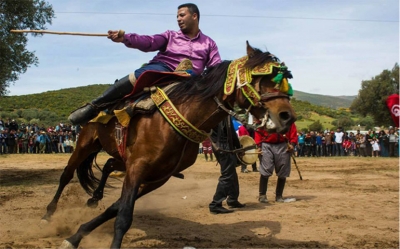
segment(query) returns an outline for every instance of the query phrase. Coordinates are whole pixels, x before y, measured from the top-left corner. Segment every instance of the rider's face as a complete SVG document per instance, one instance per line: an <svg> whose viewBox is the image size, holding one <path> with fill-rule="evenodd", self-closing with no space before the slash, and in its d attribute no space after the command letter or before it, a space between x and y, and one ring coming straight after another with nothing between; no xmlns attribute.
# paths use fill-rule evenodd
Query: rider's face
<svg viewBox="0 0 400 249"><path fill-rule="evenodd" d="M179 27L183 33L187 33L191 31L194 27L195 25L195 21L197 18L197 14L192 14L190 13L188 8L187 7L183 7L183 8L178 9L177 16L177 20Z"/></svg>

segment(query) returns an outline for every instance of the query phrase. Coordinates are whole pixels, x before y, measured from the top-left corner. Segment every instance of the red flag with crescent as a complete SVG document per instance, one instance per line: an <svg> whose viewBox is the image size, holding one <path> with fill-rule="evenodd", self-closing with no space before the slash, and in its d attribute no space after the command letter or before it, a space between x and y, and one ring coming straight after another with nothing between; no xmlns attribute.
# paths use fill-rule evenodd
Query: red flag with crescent
<svg viewBox="0 0 400 249"><path fill-rule="evenodd" d="M391 115L396 127L399 127L400 110L399 99L399 95L397 94L393 94L387 97L386 104L390 111Z"/></svg>

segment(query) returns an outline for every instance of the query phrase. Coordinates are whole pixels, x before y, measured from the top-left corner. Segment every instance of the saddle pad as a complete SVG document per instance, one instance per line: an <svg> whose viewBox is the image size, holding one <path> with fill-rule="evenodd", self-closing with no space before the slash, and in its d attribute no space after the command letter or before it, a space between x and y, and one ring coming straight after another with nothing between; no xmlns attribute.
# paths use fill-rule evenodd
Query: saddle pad
<svg viewBox="0 0 400 249"><path fill-rule="evenodd" d="M150 97L150 94L145 94L139 99L134 102L128 102L130 101L125 102L125 107L119 110L114 110L114 113L117 118L119 122L122 126L127 127L129 124L130 119L135 115L138 114L148 114L153 113L156 109L156 107L153 101ZM162 88L165 92L166 94L170 93L179 82L174 82Z"/></svg>
<svg viewBox="0 0 400 249"><path fill-rule="evenodd" d="M107 124L114 116L114 115L109 114L103 111L101 111L98 115L98 116L88 122L95 122L103 124Z"/></svg>
<svg viewBox="0 0 400 249"><path fill-rule="evenodd" d="M180 81L188 78L191 76L189 73L183 72L164 72L148 70L141 74L139 78L137 80L135 84L134 88L131 93L124 98L128 98L130 96L134 95L143 91L145 87L150 87L161 84L168 81Z"/></svg>
<svg viewBox="0 0 400 249"><path fill-rule="evenodd" d="M91 120L90 122L96 122L104 124L107 124L114 116L117 117L118 121L122 126L127 127L129 124L130 120L134 115L139 114L148 114L152 113L157 109L153 101L150 97L150 93L142 95L139 99L134 102L129 99L124 102L124 104L117 109L110 109L109 112L113 112L113 114L105 112L106 111L101 111L98 116ZM170 93L173 89L180 82L174 82L162 88L166 94Z"/></svg>

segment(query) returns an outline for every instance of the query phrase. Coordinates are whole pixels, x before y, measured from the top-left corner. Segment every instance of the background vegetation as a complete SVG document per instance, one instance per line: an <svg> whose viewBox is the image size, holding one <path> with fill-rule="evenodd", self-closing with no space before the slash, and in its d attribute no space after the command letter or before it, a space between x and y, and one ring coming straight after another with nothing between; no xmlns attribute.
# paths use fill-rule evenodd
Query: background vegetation
<svg viewBox="0 0 400 249"><path fill-rule="evenodd" d="M385 102L387 97L392 94L399 93L399 65L396 63L392 70L385 70L380 74L374 77L370 80L363 81L358 96L330 96L314 94L310 94L300 91L296 91L291 101L298 116L296 124L299 130L316 130L335 129L339 127L346 129L371 129L376 126L388 127L394 124ZM47 126L56 124L60 122L68 123L67 117L71 111L90 101L104 92L110 85L89 85L89 86L57 90L36 94L17 96L4 96L0 98L0 118L4 119L8 118L15 119L19 122L43 124Z"/></svg>
<svg viewBox="0 0 400 249"><path fill-rule="evenodd" d="M397 62L391 70L385 70L380 74L376 76L369 80L364 80L361 84L361 88L358 95L352 103L350 108L353 112L358 113L363 116L369 115L372 116L376 124L379 126L385 125L389 123L393 125L393 122L387 107L386 102L387 97L392 94L399 94L399 66Z"/></svg>
<svg viewBox="0 0 400 249"><path fill-rule="evenodd" d="M90 85L82 87L63 89L55 91L50 91L38 94L34 94L17 96L4 96L0 98L0 118L4 119L9 118L18 120L19 122L32 123L37 123L47 125L54 125L60 122L68 123L67 118L70 112L93 99L103 93L110 85ZM309 126L319 122L322 129L331 129L337 126L344 126L348 124L343 121L349 117L352 121L348 126L357 125L355 122L362 119L348 109L350 103L346 98L329 96L330 101L336 103L336 106L342 106L342 108L334 109L324 106L313 104L303 99L311 99L310 95L312 95L312 99L317 102L328 97L327 96L300 92L301 94L294 96L291 101L298 115L298 120L296 123L299 129L308 130ZM369 127L374 126L372 121Z"/></svg>
<svg viewBox="0 0 400 249"><path fill-rule="evenodd" d="M89 86L65 89L35 94L16 96L4 96L0 98L0 118L6 118L17 119L21 122L30 123L38 123L48 125L55 125L61 122L68 123L68 119L69 113L77 108L103 93L110 85L89 85Z"/></svg>

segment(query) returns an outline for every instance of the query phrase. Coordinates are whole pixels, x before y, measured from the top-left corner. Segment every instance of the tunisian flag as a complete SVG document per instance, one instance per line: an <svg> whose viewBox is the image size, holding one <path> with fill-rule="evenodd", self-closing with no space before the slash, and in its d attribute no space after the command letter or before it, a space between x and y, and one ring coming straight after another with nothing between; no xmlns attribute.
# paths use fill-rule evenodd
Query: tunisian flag
<svg viewBox="0 0 400 249"><path fill-rule="evenodd" d="M399 127L400 110L399 101L399 95L397 94L393 94L387 97L386 104L389 109L393 120L397 128L398 127Z"/></svg>

